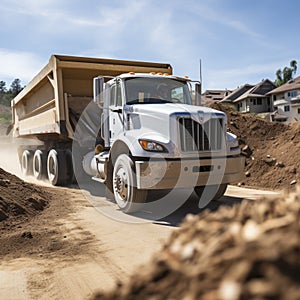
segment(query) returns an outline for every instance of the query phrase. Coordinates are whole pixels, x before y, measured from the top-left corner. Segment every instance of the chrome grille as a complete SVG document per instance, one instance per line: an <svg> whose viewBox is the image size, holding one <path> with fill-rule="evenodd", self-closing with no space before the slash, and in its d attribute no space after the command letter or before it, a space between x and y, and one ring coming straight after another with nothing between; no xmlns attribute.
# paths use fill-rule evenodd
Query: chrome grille
<svg viewBox="0 0 300 300"><path fill-rule="evenodd" d="M212 151L219 150L222 148L224 136L223 124L224 122L223 118L212 118L205 122L206 123L201 124L194 120L190 117L179 117L178 119L180 138L181 151L185 152L198 151Z"/></svg>

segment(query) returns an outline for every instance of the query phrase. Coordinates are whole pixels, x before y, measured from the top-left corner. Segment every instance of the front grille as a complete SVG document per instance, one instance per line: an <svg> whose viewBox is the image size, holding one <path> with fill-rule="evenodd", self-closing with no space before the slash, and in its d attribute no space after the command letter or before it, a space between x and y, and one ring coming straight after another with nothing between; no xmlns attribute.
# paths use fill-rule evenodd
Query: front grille
<svg viewBox="0 0 300 300"><path fill-rule="evenodd" d="M223 118L212 118L205 122L206 123L201 124L194 120L190 117L179 117L178 119L180 138L181 152L202 151L210 151L219 150L222 148L224 136L223 123Z"/></svg>

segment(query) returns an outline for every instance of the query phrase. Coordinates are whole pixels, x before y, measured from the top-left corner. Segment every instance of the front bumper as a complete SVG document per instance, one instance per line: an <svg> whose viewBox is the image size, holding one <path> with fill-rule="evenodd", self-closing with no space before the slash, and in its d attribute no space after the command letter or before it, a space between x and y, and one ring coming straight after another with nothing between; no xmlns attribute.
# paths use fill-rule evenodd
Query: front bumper
<svg viewBox="0 0 300 300"><path fill-rule="evenodd" d="M227 157L204 159L193 159L171 160L154 160L145 161L139 160L135 161L137 184L137 189L161 189L184 188L188 188L196 186L217 185L227 183L235 183L242 179L244 175L245 158L242 156L236 156L232 157Z"/></svg>

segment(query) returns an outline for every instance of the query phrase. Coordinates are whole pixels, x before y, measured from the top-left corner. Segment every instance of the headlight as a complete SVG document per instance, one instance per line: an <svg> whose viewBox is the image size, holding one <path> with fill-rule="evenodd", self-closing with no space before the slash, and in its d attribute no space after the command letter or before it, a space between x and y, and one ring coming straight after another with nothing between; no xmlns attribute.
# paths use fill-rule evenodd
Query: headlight
<svg viewBox="0 0 300 300"><path fill-rule="evenodd" d="M239 149L239 145L237 137L234 134L227 132L227 144L229 148L231 151Z"/></svg>
<svg viewBox="0 0 300 300"><path fill-rule="evenodd" d="M166 150L164 146L156 142L150 140L146 140L140 139L139 142L143 149L147 151L160 152L166 152Z"/></svg>

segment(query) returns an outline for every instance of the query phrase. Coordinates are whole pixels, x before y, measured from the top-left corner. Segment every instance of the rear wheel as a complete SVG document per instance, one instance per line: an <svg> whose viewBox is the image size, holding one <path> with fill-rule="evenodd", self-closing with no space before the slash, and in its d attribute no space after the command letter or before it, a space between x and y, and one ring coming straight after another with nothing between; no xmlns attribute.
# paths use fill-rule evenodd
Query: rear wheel
<svg viewBox="0 0 300 300"><path fill-rule="evenodd" d="M210 201L213 200L217 200L221 198L225 193L227 188L227 184L219 184L221 185L204 186L200 186L194 187L194 190L198 197L202 197L203 194L205 189L205 196L209 197L211 199L207 199Z"/></svg>
<svg viewBox="0 0 300 300"><path fill-rule="evenodd" d="M33 164L32 162L33 168L33 174L36 179L40 180L45 178L46 176L46 153L40 150L36 150L33 157Z"/></svg>
<svg viewBox="0 0 300 300"><path fill-rule="evenodd" d="M28 150L24 150L22 154L21 161L21 166L22 174L25 176L29 176L33 175L33 152Z"/></svg>
<svg viewBox="0 0 300 300"><path fill-rule="evenodd" d="M47 169L48 179L51 184L55 186L58 185L62 185L67 182L68 176L68 168L66 160L66 155L64 151L63 150L59 150L51 149L48 155L47 162Z"/></svg>
<svg viewBox="0 0 300 300"><path fill-rule="evenodd" d="M136 179L134 171L134 165L131 159L125 154L121 154L117 159L114 166L113 173L113 191L115 200L117 204L122 211L126 213L135 212L141 209L147 198L147 190L140 190L136 188Z"/></svg>

